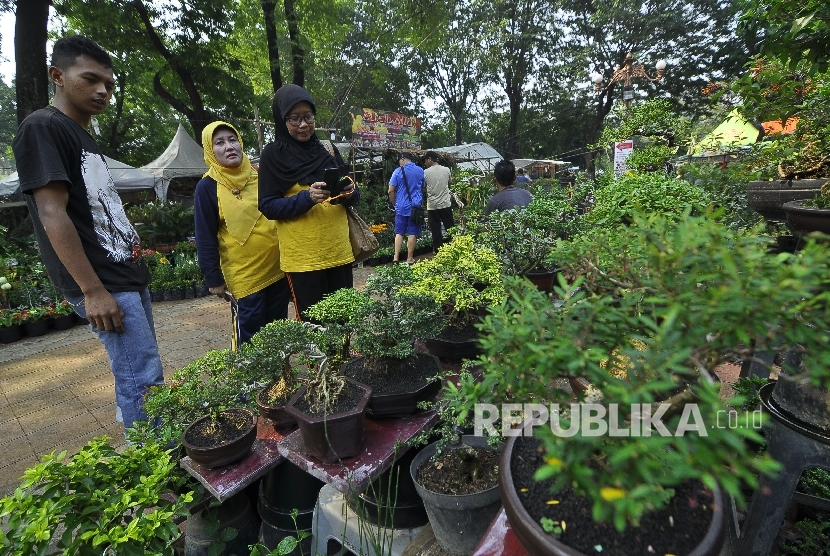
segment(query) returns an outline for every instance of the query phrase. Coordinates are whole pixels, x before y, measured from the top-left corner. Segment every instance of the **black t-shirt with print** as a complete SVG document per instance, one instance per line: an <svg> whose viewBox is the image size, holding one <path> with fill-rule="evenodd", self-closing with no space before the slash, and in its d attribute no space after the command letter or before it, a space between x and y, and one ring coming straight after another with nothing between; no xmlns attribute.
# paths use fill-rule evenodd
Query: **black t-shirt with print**
<svg viewBox="0 0 830 556"><path fill-rule="evenodd" d="M54 181L65 182L69 193L67 212L79 235L85 254L106 289L111 292L141 291L149 284L150 274L140 254L138 235L126 217L107 165L96 142L84 128L55 107L50 106L35 112L26 118L20 127L12 145L17 165L21 191L25 193L42 257L51 278L57 289L67 296L82 295L80 288L58 258L49 241L37 212L32 193L36 189Z"/></svg>

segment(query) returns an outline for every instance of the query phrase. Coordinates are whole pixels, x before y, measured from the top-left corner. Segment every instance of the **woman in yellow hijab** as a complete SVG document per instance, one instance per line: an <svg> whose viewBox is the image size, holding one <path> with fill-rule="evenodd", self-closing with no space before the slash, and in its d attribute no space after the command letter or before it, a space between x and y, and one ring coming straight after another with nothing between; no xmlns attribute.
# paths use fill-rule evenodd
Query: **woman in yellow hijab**
<svg viewBox="0 0 830 556"><path fill-rule="evenodd" d="M258 174L243 151L242 141L236 129L226 122L216 121L205 127L202 134L205 162L209 169L197 185L194 195L194 211L198 263L211 293L230 302L233 322L232 348L246 341L261 328L274 320L287 318L289 291L279 264L280 259L276 223L264 217L258 210Z"/></svg>

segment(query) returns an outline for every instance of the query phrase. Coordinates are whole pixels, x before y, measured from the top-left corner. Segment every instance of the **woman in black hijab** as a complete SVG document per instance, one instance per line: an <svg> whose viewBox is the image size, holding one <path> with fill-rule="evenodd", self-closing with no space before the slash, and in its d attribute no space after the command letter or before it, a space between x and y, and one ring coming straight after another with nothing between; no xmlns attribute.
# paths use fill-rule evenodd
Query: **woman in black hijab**
<svg viewBox="0 0 830 556"><path fill-rule="evenodd" d="M303 319L306 309L327 295L339 289L353 286L352 265L354 259L349 238L345 206L351 206L359 200L359 191L352 183L335 199L330 199L323 180L325 169L341 167L343 161L337 149L328 141L320 141L315 134L316 109L311 96L305 89L296 85L287 85L280 88L274 96L273 107L277 138L263 149L259 170L259 210L269 219L276 220L280 247L280 266L286 274L298 317Z"/></svg>

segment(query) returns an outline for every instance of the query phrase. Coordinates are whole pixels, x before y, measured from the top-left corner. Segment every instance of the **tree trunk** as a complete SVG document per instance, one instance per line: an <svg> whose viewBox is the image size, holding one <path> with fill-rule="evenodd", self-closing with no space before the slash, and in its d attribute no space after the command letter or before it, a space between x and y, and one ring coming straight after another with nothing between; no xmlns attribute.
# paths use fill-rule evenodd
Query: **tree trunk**
<svg viewBox="0 0 830 556"><path fill-rule="evenodd" d="M508 137L506 147L507 158L513 159L519 157L518 139L517 137L519 116L523 98L521 86L512 86L508 85L507 90L510 110L508 132Z"/></svg>
<svg viewBox="0 0 830 556"><path fill-rule="evenodd" d="M278 42L277 37L275 14L275 10L276 0L261 0L262 11L263 10L266 33L270 75L274 92L276 92L282 85Z"/></svg>
<svg viewBox="0 0 830 556"><path fill-rule="evenodd" d="M304 87L304 51L300 43L300 34L297 16L295 10L295 0L284 0L285 13L288 26L291 45L293 76L293 84Z"/></svg>
<svg viewBox="0 0 830 556"><path fill-rule="evenodd" d="M156 50L167 62L170 68L174 71L181 81L190 102L190 106L185 108L185 103L179 99L175 99L172 94L163 87L160 78L160 71L154 75L154 90L175 109L185 115L193 128L196 140L200 142L202 131L207 124L213 120L212 115L205 108L194 79L188 70L184 67L180 61L165 45L153 26L147 8L141 0L133 0L132 4L136 10L144 26L151 43Z"/></svg>
<svg viewBox="0 0 830 556"><path fill-rule="evenodd" d="M49 104L46 47L48 19L50 0L17 0L15 30L16 85L17 119L19 124L32 112L45 107Z"/></svg>
<svg viewBox="0 0 830 556"><path fill-rule="evenodd" d="M586 137L586 142L588 145L595 143L600 133L601 126L604 119L611 110L613 105L613 99L614 85L611 85L607 90L602 92L597 100L596 106L597 114ZM596 155L595 151L590 151L584 155L586 166L586 172L592 180L595 176L595 159Z"/></svg>

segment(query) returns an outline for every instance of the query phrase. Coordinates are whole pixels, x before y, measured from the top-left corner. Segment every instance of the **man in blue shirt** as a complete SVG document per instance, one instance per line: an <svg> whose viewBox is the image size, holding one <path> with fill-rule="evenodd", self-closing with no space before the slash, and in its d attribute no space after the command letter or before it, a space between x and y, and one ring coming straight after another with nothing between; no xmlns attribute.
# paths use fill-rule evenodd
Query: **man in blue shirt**
<svg viewBox="0 0 830 556"><path fill-rule="evenodd" d="M399 259L399 254L403 241L403 236L407 235L407 249L408 253L407 264L415 263L414 254L417 237L422 233L421 226L411 222L412 207L422 205L422 190L424 182L424 170L413 162L412 154L408 152L402 152L399 157L399 168L394 171L390 179L388 191L389 199L395 208L395 223L394 227L395 241L393 260L396 263Z"/></svg>
<svg viewBox="0 0 830 556"><path fill-rule="evenodd" d="M526 175L525 170L524 168L519 168L517 169L517 173L516 182L519 183L525 184L527 183L531 183L532 180Z"/></svg>

